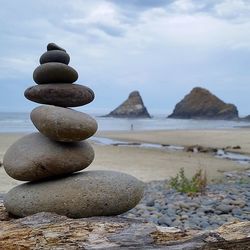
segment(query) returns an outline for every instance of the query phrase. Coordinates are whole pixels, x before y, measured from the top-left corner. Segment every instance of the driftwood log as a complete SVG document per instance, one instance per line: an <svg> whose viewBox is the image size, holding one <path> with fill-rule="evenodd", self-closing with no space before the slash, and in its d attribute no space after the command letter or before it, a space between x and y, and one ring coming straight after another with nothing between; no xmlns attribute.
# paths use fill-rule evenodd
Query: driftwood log
<svg viewBox="0 0 250 250"><path fill-rule="evenodd" d="M40 213L20 219L11 218L6 212L2 204L0 202L0 248L5 250L14 249L22 250L29 249L53 249L57 250L62 249L154 249L163 249L176 250L183 249L187 250L194 249L228 249L239 250L250 249L250 222L235 222L224 225L213 231L183 231L174 228L160 227L150 223L144 223L140 221L116 217L102 217L78 219L72 219L62 216L50 213Z"/></svg>

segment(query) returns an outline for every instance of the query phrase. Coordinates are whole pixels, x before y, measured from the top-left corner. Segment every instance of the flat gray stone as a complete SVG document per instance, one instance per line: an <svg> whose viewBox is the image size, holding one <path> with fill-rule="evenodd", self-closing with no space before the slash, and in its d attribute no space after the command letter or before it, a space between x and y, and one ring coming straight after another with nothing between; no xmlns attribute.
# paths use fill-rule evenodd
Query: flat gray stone
<svg viewBox="0 0 250 250"><path fill-rule="evenodd" d="M33 123L38 130L44 135L55 141L70 142L79 141L84 140L92 136L97 130L98 125L96 121L90 116L84 113L74 110L67 108L58 107L49 105L44 105L36 108L32 111L30 116Z"/></svg>
<svg viewBox="0 0 250 250"><path fill-rule="evenodd" d="M70 60L70 56L65 52L61 50L52 50L44 53L40 58L40 64L42 64L52 62L57 62L62 63L68 65Z"/></svg>
<svg viewBox="0 0 250 250"><path fill-rule="evenodd" d="M23 137L13 144L10 147L4 155L3 164L8 175L15 179L23 181L35 181L46 178L56 176L63 175L82 170L90 165L94 158L94 152L89 143L85 141L81 142L74 142L70 143L56 142L51 140L39 133L33 133Z"/></svg>
<svg viewBox="0 0 250 250"><path fill-rule="evenodd" d="M38 84L57 83L71 83L75 82L78 78L78 74L75 69L69 66L62 63L54 62L50 62L41 65L37 67L33 73L33 77L34 81Z"/></svg>
<svg viewBox="0 0 250 250"><path fill-rule="evenodd" d="M5 197L4 204L8 212L19 217L23 217L40 212L51 212L70 217L76 218L96 216L108 216L121 214L135 207L142 197L144 187L143 183L134 177L124 173L111 171L84 171L84 172L73 174L67 177L44 181L42 182L35 182L22 184L14 188L7 193Z"/></svg>
<svg viewBox="0 0 250 250"><path fill-rule="evenodd" d="M54 43L49 43L47 46L47 51L56 50L60 50L66 52L66 50Z"/></svg>
<svg viewBox="0 0 250 250"><path fill-rule="evenodd" d="M30 87L26 90L24 94L27 99L37 103L54 105L64 107L76 107L80 106L85 105L93 101L95 96L93 91L88 87L76 84L62 84L58 83L56 84L43 84L37 85Z"/></svg>

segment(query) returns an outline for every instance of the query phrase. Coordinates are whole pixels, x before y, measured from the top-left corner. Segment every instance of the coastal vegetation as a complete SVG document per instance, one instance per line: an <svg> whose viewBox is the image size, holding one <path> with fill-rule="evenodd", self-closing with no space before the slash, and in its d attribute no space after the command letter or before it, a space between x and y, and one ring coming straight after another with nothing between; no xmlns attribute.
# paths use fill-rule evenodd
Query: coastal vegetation
<svg viewBox="0 0 250 250"><path fill-rule="evenodd" d="M181 168L179 172L176 176L171 178L169 184L171 188L173 188L179 192L183 193L194 194L198 193L203 194L205 194L207 183L207 179L206 172L201 170L202 169L197 170L196 172L191 179L188 179L185 174L184 168Z"/></svg>

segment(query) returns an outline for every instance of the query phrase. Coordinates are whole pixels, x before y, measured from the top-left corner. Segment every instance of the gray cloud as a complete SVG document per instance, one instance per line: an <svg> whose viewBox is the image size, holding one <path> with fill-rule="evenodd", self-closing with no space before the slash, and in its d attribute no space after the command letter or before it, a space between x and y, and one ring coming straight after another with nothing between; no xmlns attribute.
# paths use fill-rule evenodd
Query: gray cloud
<svg viewBox="0 0 250 250"><path fill-rule="evenodd" d="M175 0L130 0L126 1L122 0L107 0L115 4L122 6L127 6L139 8L143 8L141 9L156 7L165 6L173 2Z"/></svg>
<svg viewBox="0 0 250 250"><path fill-rule="evenodd" d="M96 27L97 28L101 30L107 34L108 35L115 37L122 37L124 34L124 29L118 27L114 27L101 24L97 24Z"/></svg>
<svg viewBox="0 0 250 250"><path fill-rule="evenodd" d="M22 95L25 88L32 85L32 72L38 64L39 56L45 51L47 42L56 42L67 50L71 56L71 65L77 69L80 77L78 82L88 85L94 89L97 95L96 101L91 106L96 107L105 107L112 108L133 89L139 89L150 109L171 109L177 101L193 87L197 85L202 85L217 94L226 101L236 103L242 112L248 113L247 108L250 78L247 73L250 66L250 24L249 1L223 0L209 0L199 1L193 0L155 1L127 1L75 0L37 1L26 0L22 1L4 1L0 10L0 28L1 36L0 59L0 82L2 89L0 93L0 108L8 106L8 100L12 97L12 107L26 108L27 104Z"/></svg>

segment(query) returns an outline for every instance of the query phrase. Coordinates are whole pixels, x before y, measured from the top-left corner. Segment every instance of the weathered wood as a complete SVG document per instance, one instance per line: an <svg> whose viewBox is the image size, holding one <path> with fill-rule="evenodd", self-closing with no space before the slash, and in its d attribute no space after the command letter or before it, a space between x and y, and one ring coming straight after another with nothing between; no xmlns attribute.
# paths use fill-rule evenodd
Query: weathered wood
<svg viewBox="0 0 250 250"><path fill-rule="evenodd" d="M140 221L116 217L101 217L78 219L72 219L62 216L50 213L40 213L20 219L11 218L5 211L3 206L0 202L0 249L19 249L23 250L30 249L124 249L161 249L178 250L183 249L187 250L192 249L230 249L239 250L250 249L250 222L235 222L225 225L214 231L209 232L195 231L183 231L174 228L160 227L150 223L144 223Z"/></svg>

